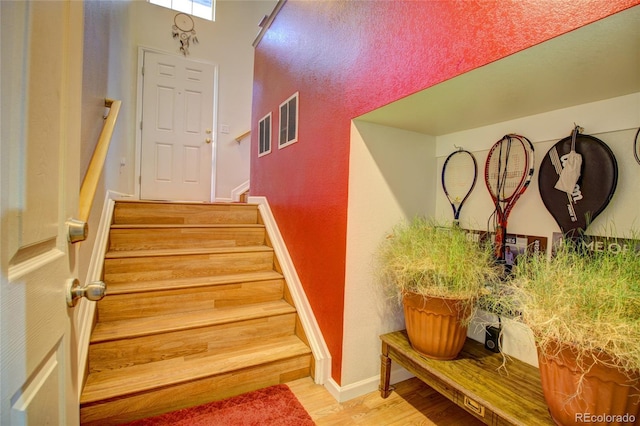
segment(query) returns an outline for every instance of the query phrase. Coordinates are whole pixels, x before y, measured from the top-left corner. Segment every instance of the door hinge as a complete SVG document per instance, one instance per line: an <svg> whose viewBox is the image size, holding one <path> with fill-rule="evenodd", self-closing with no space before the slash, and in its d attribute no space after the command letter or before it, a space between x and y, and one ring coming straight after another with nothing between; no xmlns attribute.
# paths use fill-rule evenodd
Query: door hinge
<svg viewBox="0 0 640 426"><path fill-rule="evenodd" d="M140 130L144 129L143 128L143 123L144 122L140 121Z"/></svg>

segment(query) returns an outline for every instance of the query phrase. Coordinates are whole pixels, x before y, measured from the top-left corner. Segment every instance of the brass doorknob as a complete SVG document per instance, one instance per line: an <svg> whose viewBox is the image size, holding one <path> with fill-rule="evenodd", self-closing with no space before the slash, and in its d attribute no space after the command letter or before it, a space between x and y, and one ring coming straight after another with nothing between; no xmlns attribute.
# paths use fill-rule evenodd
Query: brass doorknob
<svg viewBox="0 0 640 426"><path fill-rule="evenodd" d="M80 298L84 297L92 301L100 301L106 294L106 284L101 281L95 281L81 286L78 279L74 278L67 281L67 305L70 307L74 307Z"/></svg>
<svg viewBox="0 0 640 426"><path fill-rule="evenodd" d="M211 141L211 138L206 138L205 141L207 144L211 143L212 139Z"/></svg>
<svg viewBox="0 0 640 426"><path fill-rule="evenodd" d="M86 240L88 233L88 225L86 222L76 219L72 218L66 221L67 229L67 238L69 242L73 244Z"/></svg>

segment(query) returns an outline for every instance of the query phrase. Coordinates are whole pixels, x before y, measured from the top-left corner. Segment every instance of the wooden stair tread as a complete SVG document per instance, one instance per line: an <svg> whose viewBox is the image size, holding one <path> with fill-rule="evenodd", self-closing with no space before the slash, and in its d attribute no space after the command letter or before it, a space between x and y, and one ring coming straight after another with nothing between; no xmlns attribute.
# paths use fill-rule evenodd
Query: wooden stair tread
<svg viewBox="0 0 640 426"><path fill-rule="evenodd" d="M260 252L268 252L273 251L273 248L265 245L259 246L233 246L225 247L203 248L169 249L137 250L122 250L110 251L105 254L105 259L116 259L142 257L158 257L163 256L186 255L216 254L231 253Z"/></svg>
<svg viewBox="0 0 640 426"><path fill-rule="evenodd" d="M143 281L116 283L107 283L107 295L112 295L154 291L159 291L222 285L238 283L272 280L283 279L283 275L273 270L268 271L263 271L202 277L179 278L167 280Z"/></svg>
<svg viewBox="0 0 640 426"><path fill-rule="evenodd" d="M222 203L203 203L159 202L137 201L132 200L122 203L117 201L114 209L113 224L143 224L147 223L164 224L203 224L226 223L258 223L259 210L257 205Z"/></svg>
<svg viewBox="0 0 640 426"><path fill-rule="evenodd" d="M247 320L296 312L295 308L283 300L277 300L255 304L195 311L185 313L167 314L157 317L150 317L103 322L98 322L95 327L90 339L90 343L95 343L162 333Z"/></svg>
<svg viewBox="0 0 640 426"><path fill-rule="evenodd" d="M215 229L218 228L262 228L266 227L262 224L247 223L247 224L228 223L210 224L134 224L113 224L109 227L112 229L160 229L183 228L211 228Z"/></svg>
<svg viewBox="0 0 640 426"><path fill-rule="evenodd" d="M309 375L313 365L313 357L279 267L257 204L245 204L148 201L131 199L115 202L103 272L108 296L98 306L95 325L90 338L87 376L80 399L81 421L90 424L115 424L180 408L195 401L215 400L272 383L279 383Z"/></svg>
<svg viewBox="0 0 640 426"><path fill-rule="evenodd" d="M116 370L109 370L89 375L80 400L81 405L141 392L222 374L237 370L281 360L310 354L310 349L298 338L292 335L242 347L226 353L189 359L181 358L176 358L150 363L137 365Z"/></svg>
<svg viewBox="0 0 640 426"><path fill-rule="evenodd" d="M240 203L218 202L185 201L154 200L130 199L122 198L124 199L118 199L116 203L128 204L126 203L135 204L137 203L142 204L173 205L206 206L225 206L254 207L258 207L258 204L254 203Z"/></svg>

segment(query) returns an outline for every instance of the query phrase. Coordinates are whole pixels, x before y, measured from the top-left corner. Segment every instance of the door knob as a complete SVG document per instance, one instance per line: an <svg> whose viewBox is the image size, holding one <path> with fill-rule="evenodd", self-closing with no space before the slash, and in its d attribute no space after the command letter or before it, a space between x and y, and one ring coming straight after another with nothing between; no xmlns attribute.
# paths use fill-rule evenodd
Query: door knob
<svg viewBox="0 0 640 426"><path fill-rule="evenodd" d="M106 284L101 281L95 281L81 286L78 279L75 278L67 280L67 290L66 294L67 304L70 307L74 307L80 298L84 297L92 301L97 301L102 299L106 293Z"/></svg>
<svg viewBox="0 0 640 426"><path fill-rule="evenodd" d="M212 139L211 141L211 138L206 138L205 141L207 144L211 143Z"/></svg>
<svg viewBox="0 0 640 426"><path fill-rule="evenodd" d="M73 244L86 240L88 233L88 225L86 222L76 219L72 218L66 221L67 229L67 238L69 242Z"/></svg>

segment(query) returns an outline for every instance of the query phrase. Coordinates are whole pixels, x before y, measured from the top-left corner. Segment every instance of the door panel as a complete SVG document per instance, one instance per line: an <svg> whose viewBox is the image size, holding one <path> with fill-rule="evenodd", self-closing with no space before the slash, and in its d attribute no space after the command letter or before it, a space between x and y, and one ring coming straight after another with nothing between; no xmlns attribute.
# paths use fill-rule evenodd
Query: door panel
<svg viewBox="0 0 640 426"><path fill-rule="evenodd" d="M61 409L64 405L63 393L60 392L61 385L65 380L64 343L60 341L58 347L46 359L41 367L36 369L36 375L26 385L12 407L11 420L11 425L28 424L38 425L59 424L65 419Z"/></svg>
<svg viewBox="0 0 640 426"><path fill-rule="evenodd" d="M170 144L165 144L157 143L156 146L156 155L155 155L157 164L155 168L157 181L165 181L170 182L173 180L172 175L173 153L173 148Z"/></svg>
<svg viewBox="0 0 640 426"><path fill-rule="evenodd" d="M39 2L6 2L1 3L2 59L1 81L2 89L2 164L0 179L2 183L0 236L1 244L0 260L2 276L0 291L2 340L0 362L2 389L0 424L49 424L72 425L78 423L77 373L71 359L72 350L71 313L66 304L66 281L76 275L75 250L66 240L66 220L77 213L79 186L79 159L82 65L83 11L81 2L73 1Z"/></svg>
<svg viewBox="0 0 640 426"><path fill-rule="evenodd" d="M192 61L179 57L164 55L152 52L144 52L144 68L141 161L141 198L161 200L208 201L213 200L212 185L214 99L215 76L216 70L214 65Z"/></svg>

